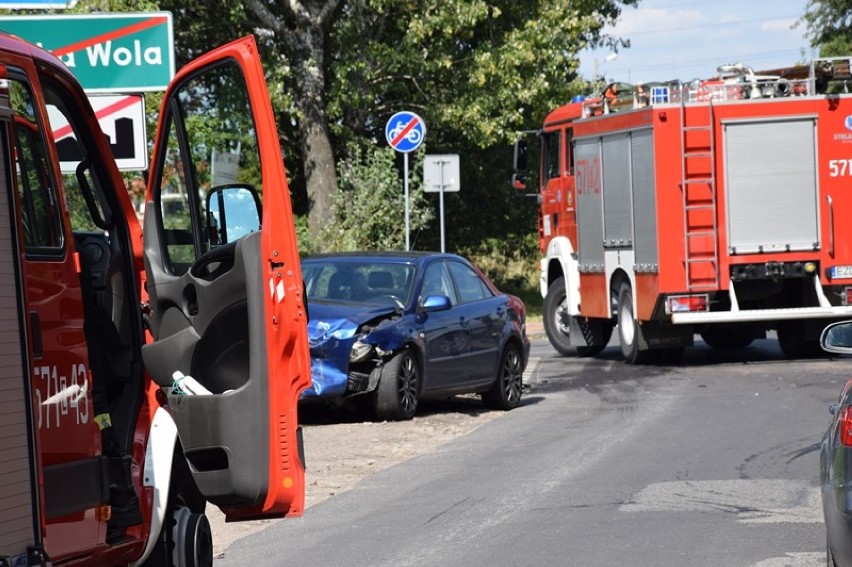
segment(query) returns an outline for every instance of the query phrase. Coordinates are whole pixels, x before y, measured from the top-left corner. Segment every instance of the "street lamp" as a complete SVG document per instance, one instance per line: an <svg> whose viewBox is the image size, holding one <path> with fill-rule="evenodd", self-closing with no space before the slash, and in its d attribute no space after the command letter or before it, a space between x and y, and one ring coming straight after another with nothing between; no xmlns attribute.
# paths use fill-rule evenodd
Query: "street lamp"
<svg viewBox="0 0 852 567"><path fill-rule="evenodd" d="M599 63L597 58L594 59L594 83L599 91L603 88L604 78L600 71L601 66L618 58L618 54L613 52L608 54L604 59L603 63Z"/></svg>

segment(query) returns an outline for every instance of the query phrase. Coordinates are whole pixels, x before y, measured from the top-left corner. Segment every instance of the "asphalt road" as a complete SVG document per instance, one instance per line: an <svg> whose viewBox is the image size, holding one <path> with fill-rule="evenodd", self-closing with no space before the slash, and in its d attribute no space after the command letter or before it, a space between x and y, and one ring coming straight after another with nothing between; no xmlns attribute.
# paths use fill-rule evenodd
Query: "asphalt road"
<svg viewBox="0 0 852 567"><path fill-rule="evenodd" d="M819 442L829 419L827 409L852 371L852 358L784 361L774 341L764 340L747 349L731 352L713 351L700 343L676 366L625 366L616 347L610 347L597 359L559 358L544 340L536 340L533 347L523 406L430 453L373 475L349 490L310 508L303 518L279 523L234 543L218 565L292 565L300 567L539 566L586 566L805 567L825 564L825 536L817 487Z"/></svg>

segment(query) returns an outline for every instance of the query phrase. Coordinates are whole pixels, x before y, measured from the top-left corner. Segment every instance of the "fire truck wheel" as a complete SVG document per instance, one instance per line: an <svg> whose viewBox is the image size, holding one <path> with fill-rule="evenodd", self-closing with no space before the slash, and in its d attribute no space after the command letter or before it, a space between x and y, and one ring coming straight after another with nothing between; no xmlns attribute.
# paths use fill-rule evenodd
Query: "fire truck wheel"
<svg viewBox="0 0 852 567"><path fill-rule="evenodd" d="M727 349L744 348L750 345L753 341L755 337L755 333L747 329L734 327L716 326L709 326L700 332L700 334L704 342L709 346L715 349Z"/></svg>
<svg viewBox="0 0 852 567"><path fill-rule="evenodd" d="M544 301L543 312L544 327L549 341L556 351L565 356L591 357L597 355L606 347L612 332L613 326L610 320L576 318L586 337L594 337L595 343L584 346L571 346L570 331L571 316L568 311L564 278L558 278L550 286Z"/></svg>
<svg viewBox="0 0 852 567"><path fill-rule="evenodd" d="M821 348L819 340L810 340L806 338L805 325L800 322L792 322L780 325L777 329L777 333L779 346L784 356L788 359L822 357L827 354Z"/></svg>
<svg viewBox="0 0 852 567"><path fill-rule="evenodd" d="M558 278L549 286L543 305L543 320L545 331L549 341L555 350L565 356L572 356L578 354L575 348L571 346L570 335L570 316L567 306L567 298L564 278Z"/></svg>
<svg viewBox="0 0 852 567"><path fill-rule="evenodd" d="M629 364L644 364L654 362L657 352L649 350L639 350L639 336L642 331L634 316L632 292L629 284L624 283L621 287L618 295L617 318L621 348L625 361Z"/></svg>

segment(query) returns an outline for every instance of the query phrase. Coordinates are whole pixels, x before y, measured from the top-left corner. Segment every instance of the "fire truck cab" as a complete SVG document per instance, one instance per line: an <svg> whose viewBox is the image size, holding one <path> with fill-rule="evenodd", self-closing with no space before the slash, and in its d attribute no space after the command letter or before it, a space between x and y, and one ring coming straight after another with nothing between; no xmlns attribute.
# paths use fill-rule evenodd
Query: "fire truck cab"
<svg viewBox="0 0 852 567"><path fill-rule="evenodd" d="M0 37L0 392L0 565L211 565L211 531L204 513L207 502L222 508L228 521L301 515L304 505L304 461L297 412L298 396L311 382L301 273L288 189L273 113L254 38L243 38L200 57L179 71L163 100L148 180L143 233L123 180L83 89L57 57L12 36ZM129 521L117 523L114 494L120 481L112 466L118 457L127 465L126 486L137 508ZM60 163L59 154L76 159Z"/></svg>
<svg viewBox="0 0 852 567"><path fill-rule="evenodd" d="M816 59L809 65L759 72L739 63L718 67L719 75L708 80L631 85L613 82L601 96L581 97L551 112L538 132L541 142L539 230L544 324L549 339L559 353L592 356L604 349L617 323L624 359L630 363L676 360L697 333L713 348L743 347L774 329L783 353L791 358L819 354L818 335L829 321L852 316L852 224L843 221L852 209L852 99L845 86L852 78L849 58ZM524 189L528 143L523 135L516 144L513 186Z"/></svg>

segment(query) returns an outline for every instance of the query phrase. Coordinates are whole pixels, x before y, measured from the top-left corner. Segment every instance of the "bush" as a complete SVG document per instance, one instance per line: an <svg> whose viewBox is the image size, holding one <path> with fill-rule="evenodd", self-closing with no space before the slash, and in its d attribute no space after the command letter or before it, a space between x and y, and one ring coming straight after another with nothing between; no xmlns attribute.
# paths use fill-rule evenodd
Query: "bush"
<svg viewBox="0 0 852 567"><path fill-rule="evenodd" d="M502 291L519 296L526 304L528 316L540 316L542 301L540 290L540 282L539 268L540 256L537 233L527 235L512 235L505 239L489 238L476 245L461 250L460 254L468 258L484 272L496 285Z"/></svg>
<svg viewBox="0 0 852 567"><path fill-rule="evenodd" d="M404 199L403 179L395 161L396 153L389 147L373 147L361 148L352 146L349 153L350 157L338 164L339 188L333 199L334 221L328 225L322 233L321 241L314 244L323 251L401 250L405 247ZM420 174L422 167L421 159L415 159L409 178L410 198L409 232L414 233L427 225L434 215L421 190Z"/></svg>

